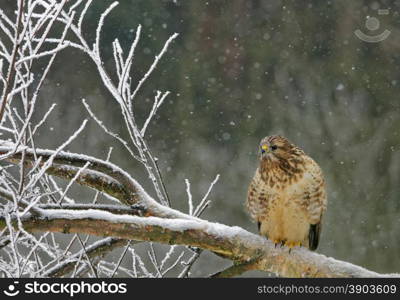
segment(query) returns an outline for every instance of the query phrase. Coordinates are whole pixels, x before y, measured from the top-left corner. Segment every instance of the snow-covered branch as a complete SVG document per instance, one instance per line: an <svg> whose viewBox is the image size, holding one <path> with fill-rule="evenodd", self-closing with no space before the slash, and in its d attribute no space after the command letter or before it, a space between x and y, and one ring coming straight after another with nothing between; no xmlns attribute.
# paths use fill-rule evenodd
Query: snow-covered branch
<svg viewBox="0 0 400 300"><path fill-rule="evenodd" d="M24 150L24 157L26 165L32 168L35 157L41 157L40 165L44 165L52 157L52 165L46 169L46 173L62 178L72 180L83 167L88 164L85 170L81 171L79 175L76 179L76 183L87 186L107 194L119 200L122 204L129 205L134 205L139 203L146 210L146 214L160 217L179 218L194 218L190 216L160 204L156 201L142 188L140 184L127 173L117 166L109 162L85 155L59 151L58 154L51 150L36 149L22 148L16 148L14 144L4 141L0 141L0 155L6 155L5 159L13 163L19 163L22 158L21 150Z"/></svg>
<svg viewBox="0 0 400 300"><path fill-rule="evenodd" d="M48 209L43 211L41 216L28 215L21 218L24 228L31 232L42 232L83 233L98 236L108 236L122 239L157 242L167 244L187 245L201 248L217 253L238 263L245 263L249 261L255 261L252 269L262 270L288 277L398 277L400 274L379 274L349 263L329 258L323 255L311 252L303 248L296 248L289 253L287 248L275 248L273 243L260 236L248 232L238 227L233 227L201 220L165 219L154 217L142 217L126 215L118 215L98 210L89 210L81 211ZM4 219L0 219L0 231L6 226Z"/></svg>
<svg viewBox="0 0 400 300"><path fill-rule="evenodd" d="M121 239L157 242L167 244L185 245L211 251L230 259L236 263L254 262L242 271L253 269L262 270L275 273L281 276L296 277L363 277L392 276L396 275L382 275L351 264L323 256L304 249L295 249L289 253L287 248L277 248L269 241L262 237L248 232L243 229L210 222L188 215L159 204L144 191L140 184L116 166L91 157L68 153L60 152L53 158L53 164L49 169L52 174L64 178L75 176L82 165L88 165L87 169L78 175L77 182L108 192L112 195L120 194L120 186L114 183L105 190L100 188L104 183L113 179L129 183L127 191L132 194L132 202L126 201L125 204L137 204L132 210L128 207L125 209L116 207L88 206L71 205L55 209L48 205L38 207L40 214L33 215L29 213L18 217L14 216L15 220L20 219L25 230L32 232L53 232L86 234L98 236L106 236ZM97 172L94 176L101 184L95 185L80 178L88 176L83 173L91 171ZM52 151L36 149L37 155L42 157L43 162L52 155ZM6 143L0 146L0 153L9 152L14 146ZM66 164L72 170L75 166L74 176L71 172L66 177L62 171ZM7 159L12 162L17 162L20 158L18 152ZM5 219L0 219L0 231L7 226ZM29 162L31 150L25 149L26 154L25 159ZM144 213L136 213L142 209ZM110 191L115 188L117 192Z"/></svg>

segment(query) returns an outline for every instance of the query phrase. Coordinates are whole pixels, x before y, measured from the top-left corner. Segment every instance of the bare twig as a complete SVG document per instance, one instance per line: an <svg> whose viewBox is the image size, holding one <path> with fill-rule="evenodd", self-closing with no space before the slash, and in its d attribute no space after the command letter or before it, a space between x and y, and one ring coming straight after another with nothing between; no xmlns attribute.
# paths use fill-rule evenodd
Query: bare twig
<svg viewBox="0 0 400 300"><path fill-rule="evenodd" d="M4 87L1 99L0 108L0 124L2 123L3 115L7 104L8 96L11 90L14 83L15 73L16 73L15 66L17 55L20 45L19 40L19 36L22 25L22 19L24 8L24 0L19 0L18 5L18 13L16 22L17 26L14 38L14 44L11 59L8 70L8 74L6 78L6 83Z"/></svg>

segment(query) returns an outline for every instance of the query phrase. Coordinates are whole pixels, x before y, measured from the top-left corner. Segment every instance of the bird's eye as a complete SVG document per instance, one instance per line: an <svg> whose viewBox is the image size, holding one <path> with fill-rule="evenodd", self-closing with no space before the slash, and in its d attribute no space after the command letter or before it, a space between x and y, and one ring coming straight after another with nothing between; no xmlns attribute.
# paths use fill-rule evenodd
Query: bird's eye
<svg viewBox="0 0 400 300"><path fill-rule="evenodd" d="M272 145L271 148L273 151L277 149L278 147L276 145Z"/></svg>

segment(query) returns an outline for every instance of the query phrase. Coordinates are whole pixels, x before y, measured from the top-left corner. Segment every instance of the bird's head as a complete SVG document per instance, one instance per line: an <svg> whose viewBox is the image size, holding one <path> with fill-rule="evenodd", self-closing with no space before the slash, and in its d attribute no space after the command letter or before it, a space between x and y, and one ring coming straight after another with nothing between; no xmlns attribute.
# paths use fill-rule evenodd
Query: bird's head
<svg viewBox="0 0 400 300"><path fill-rule="evenodd" d="M295 153L296 147L292 144L285 138L281 136L275 135L271 135L273 136L268 136L262 139L260 143L260 157L261 161L266 160L270 160L274 161L281 160L286 160L290 158Z"/></svg>

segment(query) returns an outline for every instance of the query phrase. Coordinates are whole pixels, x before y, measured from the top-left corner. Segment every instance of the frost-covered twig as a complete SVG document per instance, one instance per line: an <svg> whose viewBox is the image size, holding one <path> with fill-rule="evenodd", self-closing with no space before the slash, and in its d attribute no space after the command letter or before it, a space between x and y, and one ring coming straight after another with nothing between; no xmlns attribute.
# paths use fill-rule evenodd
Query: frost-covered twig
<svg viewBox="0 0 400 300"><path fill-rule="evenodd" d="M99 120L93 112L90 107L85 100L86 99L82 99L82 102L84 105L89 114L103 130L106 133L117 140L126 148L130 155L138 161L141 162L141 160L133 151L129 146L128 142L127 142L115 133L114 133L107 128L103 123L103 122Z"/></svg>
<svg viewBox="0 0 400 300"><path fill-rule="evenodd" d="M190 181L187 179L185 179L186 188L186 192L188 197L188 199L189 215L193 215L193 203L192 196L190 188Z"/></svg>
<svg viewBox="0 0 400 300"><path fill-rule="evenodd" d="M150 243L150 251L148 251L148 255L153 266L156 272L157 277L162 278L162 275L161 270L156 257L153 245L153 243Z"/></svg>
<svg viewBox="0 0 400 300"><path fill-rule="evenodd" d="M198 248L195 248L191 251L193 252L191 257L186 261L182 262L184 266L184 268L178 276L178 278L185 278L189 276L190 272L191 269L196 261L200 256L202 252L202 249Z"/></svg>
<svg viewBox="0 0 400 300"><path fill-rule="evenodd" d="M214 185L218 182L220 175L218 174L210 185L207 191L202 199L196 208L194 212L195 217L196 216L200 216L201 214L208 205L209 204L207 201L208 197L210 194L212 190Z"/></svg>
<svg viewBox="0 0 400 300"><path fill-rule="evenodd" d="M109 238L105 238L95 242L86 248L87 255L91 258L101 259L101 258L110 251L126 244L125 240ZM82 250L72 255L68 255L66 258L59 262L53 267L47 269L42 275L44 277L61 277L73 271L77 259L83 255Z"/></svg>
<svg viewBox="0 0 400 300"><path fill-rule="evenodd" d="M160 91L157 91L152 109L149 114L149 115L144 124L141 130L141 133L142 137L144 136L146 131L147 127L154 116L156 114L157 110L162 104L165 99L169 94L170 92L168 91L162 94Z"/></svg>
<svg viewBox="0 0 400 300"><path fill-rule="evenodd" d="M85 170L90 164L90 162L88 162L81 168L79 168L79 169L74 176L69 182L67 186L64 190L60 198L57 202L60 206L62 206L62 202L66 196L66 195L71 187Z"/></svg>
<svg viewBox="0 0 400 300"><path fill-rule="evenodd" d="M18 11L16 23L16 29L14 39L13 48L11 56L11 60L9 66L6 79L5 85L3 88L0 105L0 124L2 123L3 115L7 104L8 96L13 87L14 81L15 71L16 73L15 67L15 63L17 59L17 55L20 45L19 40L19 36L22 25L22 19L24 8L24 0L18 0Z"/></svg>
<svg viewBox="0 0 400 300"><path fill-rule="evenodd" d="M110 277L113 278L116 273L117 273L118 269L120 266L122 261L130 246L130 242L129 240L125 247L123 252L120 257Z"/></svg>
<svg viewBox="0 0 400 300"><path fill-rule="evenodd" d="M162 272L162 276L164 277L167 273L176 267L177 267L180 262L182 262L183 257L185 253L186 252L182 251L172 264Z"/></svg>
<svg viewBox="0 0 400 300"><path fill-rule="evenodd" d="M192 196L190 190L190 183L188 179L185 180L187 188L188 199L189 207L189 214L199 218L201 215L211 202L206 200L210 194L213 187L219 179L219 173L214 180L210 185L207 191L204 196L200 202L193 213L193 205ZM179 275L178 277L181 278L187 277L190 273L190 271L194 264L202 253L203 249L190 247L189 248L193 253L189 260L183 263L185 267Z"/></svg>
<svg viewBox="0 0 400 300"><path fill-rule="evenodd" d="M85 242L83 242L79 235L78 233L77 235L78 241L82 248L81 252L86 258L86 260L94 277L98 278L98 275L96 270L92 263L91 259L86 249L86 246L85 246L88 239L87 238ZM72 274L72 277L75 277L74 274ZM77 265L78 267L79 262L78 260ZM81 255L80 257L82 257Z"/></svg>

